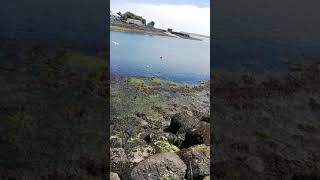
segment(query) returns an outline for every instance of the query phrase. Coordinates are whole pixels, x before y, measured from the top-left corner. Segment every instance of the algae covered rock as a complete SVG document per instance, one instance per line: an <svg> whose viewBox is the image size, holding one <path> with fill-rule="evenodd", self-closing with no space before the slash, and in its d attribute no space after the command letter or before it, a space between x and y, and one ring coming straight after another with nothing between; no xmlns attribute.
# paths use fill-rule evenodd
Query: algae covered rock
<svg viewBox="0 0 320 180"><path fill-rule="evenodd" d="M134 148L130 150L128 154L128 158L129 162L138 163L142 161L155 153L155 149L152 146L148 145L142 145L140 146L134 147Z"/></svg>
<svg viewBox="0 0 320 180"><path fill-rule="evenodd" d="M175 134L168 132L158 132L156 133L151 133L146 137L146 141L148 142L152 142L153 143L159 141L167 141L172 144L176 144L178 140L177 136Z"/></svg>
<svg viewBox="0 0 320 180"><path fill-rule="evenodd" d="M196 179L201 179L209 175L210 175L210 165L209 167L210 159L210 147L203 144L202 145L198 145L190 147L191 148L184 149L178 152L179 157L186 163L184 164L190 165L193 173L193 177Z"/></svg>
<svg viewBox="0 0 320 180"><path fill-rule="evenodd" d="M120 178L118 174L116 173L110 172L110 180L120 180Z"/></svg>
<svg viewBox="0 0 320 180"><path fill-rule="evenodd" d="M177 180L184 179L185 174L187 168L183 161L179 158L179 156L174 153L166 152L168 153L162 153L156 154L141 162L132 170L131 174L131 178L134 180L145 180L164 179Z"/></svg>
<svg viewBox="0 0 320 180"><path fill-rule="evenodd" d="M156 141L155 143L154 141L154 145L156 145L162 153L163 152L178 152L180 149L174 145L169 143L168 141Z"/></svg>

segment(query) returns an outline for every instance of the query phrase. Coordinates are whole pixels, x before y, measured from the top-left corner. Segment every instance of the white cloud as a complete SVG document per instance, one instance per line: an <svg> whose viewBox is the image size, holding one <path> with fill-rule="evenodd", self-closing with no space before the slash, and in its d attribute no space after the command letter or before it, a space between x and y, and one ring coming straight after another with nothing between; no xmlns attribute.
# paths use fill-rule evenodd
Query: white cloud
<svg viewBox="0 0 320 180"><path fill-rule="evenodd" d="M115 12L123 12L130 11L139 15L143 16L148 22L152 20L156 22L156 27L164 29L172 28L176 31L182 31L201 34L206 35L210 34L210 7L199 7L192 5L178 5L162 4L158 5L138 3L131 3L115 4L111 2L111 10Z"/></svg>

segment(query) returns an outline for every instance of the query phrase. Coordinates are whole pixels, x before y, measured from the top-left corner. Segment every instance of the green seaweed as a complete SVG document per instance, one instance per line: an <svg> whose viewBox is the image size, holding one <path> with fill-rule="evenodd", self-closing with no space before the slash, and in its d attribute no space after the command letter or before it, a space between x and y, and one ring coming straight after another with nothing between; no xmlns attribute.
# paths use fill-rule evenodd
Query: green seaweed
<svg viewBox="0 0 320 180"><path fill-rule="evenodd" d="M176 152L180 151L180 149L174 145L169 143L168 141L157 141L153 143L159 148L161 152Z"/></svg>

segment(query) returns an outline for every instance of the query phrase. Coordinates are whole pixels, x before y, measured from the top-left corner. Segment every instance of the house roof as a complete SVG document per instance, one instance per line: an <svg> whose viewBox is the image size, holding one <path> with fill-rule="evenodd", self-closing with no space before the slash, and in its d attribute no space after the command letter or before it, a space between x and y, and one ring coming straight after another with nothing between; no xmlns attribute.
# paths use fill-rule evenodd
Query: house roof
<svg viewBox="0 0 320 180"><path fill-rule="evenodd" d="M111 11L110 12L110 16L113 16L120 17L118 14Z"/></svg>

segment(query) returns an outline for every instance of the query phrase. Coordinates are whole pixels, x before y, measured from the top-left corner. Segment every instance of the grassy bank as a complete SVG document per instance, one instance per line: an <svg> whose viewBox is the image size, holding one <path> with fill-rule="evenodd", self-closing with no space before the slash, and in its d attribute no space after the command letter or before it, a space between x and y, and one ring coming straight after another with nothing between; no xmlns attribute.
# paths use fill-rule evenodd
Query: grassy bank
<svg viewBox="0 0 320 180"><path fill-rule="evenodd" d="M126 32L130 32L130 29L123 27L111 25L110 28L111 31Z"/></svg>

